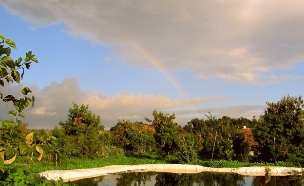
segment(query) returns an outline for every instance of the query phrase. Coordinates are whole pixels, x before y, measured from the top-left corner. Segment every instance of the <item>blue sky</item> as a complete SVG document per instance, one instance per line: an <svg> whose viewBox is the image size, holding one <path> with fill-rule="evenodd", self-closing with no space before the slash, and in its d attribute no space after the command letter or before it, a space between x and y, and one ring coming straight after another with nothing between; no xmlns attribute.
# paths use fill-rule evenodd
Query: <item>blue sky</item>
<svg viewBox="0 0 304 186"><path fill-rule="evenodd" d="M0 20L2 24L0 33L16 42L18 48L11 53L15 59L31 49L39 61L25 75L21 85L30 86L37 101L35 107L27 110L25 122L32 128L52 128L65 119L73 101L79 104L89 104L91 110L100 116L104 125L108 128L116 124L119 119L135 121L144 121L144 117L150 117L154 109L168 113L176 113L176 121L182 126L195 117L204 118L208 110L216 116L245 117L259 116L263 111L266 102L276 102L286 95L299 96L303 93L304 47L304 14L300 7L303 7L304 3L299 1L293 3L284 1L236 1L232 0L216 1L193 1L137 2L130 0L122 2L92 1L55 2L51 1L0 0ZM7 118L5 105L1 105L1 118ZM16 86L5 86L2 91L15 90Z"/></svg>

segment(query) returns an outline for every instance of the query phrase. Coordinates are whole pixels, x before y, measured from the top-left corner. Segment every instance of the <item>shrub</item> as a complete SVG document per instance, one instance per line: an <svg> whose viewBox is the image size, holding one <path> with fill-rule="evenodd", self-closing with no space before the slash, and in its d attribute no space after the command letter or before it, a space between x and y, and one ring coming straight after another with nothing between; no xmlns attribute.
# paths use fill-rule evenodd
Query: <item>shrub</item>
<svg viewBox="0 0 304 186"><path fill-rule="evenodd" d="M73 185L70 183L65 183L61 180L57 183L54 182L41 177L36 173L32 173L28 171L25 169L14 167L9 167L2 171L4 172L0 171L0 185L10 186L21 185L33 186L40 185L47 185L51 186L53 185L62 186Z"/></svg>
<svg viewBox="0 0 304 186"><path fill-rule="evenodd" d="M124 156L124 149L120 147L112 146L105 146L101 149L101 153L100 156L103 157L118 156Z"/></svg>

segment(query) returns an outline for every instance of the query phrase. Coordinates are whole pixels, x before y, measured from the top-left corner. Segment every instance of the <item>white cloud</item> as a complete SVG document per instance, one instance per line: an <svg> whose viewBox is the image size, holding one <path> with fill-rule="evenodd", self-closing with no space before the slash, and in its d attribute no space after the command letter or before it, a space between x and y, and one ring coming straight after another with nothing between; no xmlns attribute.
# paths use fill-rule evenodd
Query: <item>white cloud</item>
<svg viewBox="0 0 304 186"><path fill-rule="evenodd" d="M26 118L25 122L28 122L30 128L51 128L58 126L58 122L67 120L68 109L72 107L72 102L79 104L88 104L91 111L100 116L103 123L107 128L114 126L118 120L144 121L144 117L152 118L152 111L155 109L169 114L176 113L176 122L181 125L185 124L193 118L202 116L209 111L213 112L217 115L227 115L233 117L241 116L246 117L252 110L263 107L259 106L237 106L220 109L221 108L209 109L197 109L207 104L223 102L232 99L227 97L208 97L189 99L184 101L173 99L171 99L161 95L135 95L121 94L109 97L103 95L92 90L85 91L81 90L76 79L72 78L66 78L60 83L53 82L50 85L40 89L36 86L32 86L33 94L36 98L35 107L26 109ZM0 107L1 113L0 118L4 119L11 118L7 115L7 111L11 108L6 108L6 104L1 104ZM4 89L8 91L12 89L16 90L18 87L5 86Z"/></svg>
<svg viewBox="0 0 304 186"><path fill-rule="evenodd" d="M259 84L262 79L260 74L275 68L291 68L296 63L304 60L304 23L304 13L302 9L304 1L270 0L266 1L236 0L210 0L198 1L194 0L182 1L177 0L159 1L137 1L133 0L119 1L100 1L90 0L84 1L78 0L70 1L48 0L41 1L37 0L0 0L1 4L12 12L29 20L33 25L40 26L64 22L66 31L73 35L79 35L105 45L111 45L116 46L116 55L130 64L145 67L154 66L146 55L148 53L168 68L190 68L195 76L204 78L217 77L233 81Z"/></svg>

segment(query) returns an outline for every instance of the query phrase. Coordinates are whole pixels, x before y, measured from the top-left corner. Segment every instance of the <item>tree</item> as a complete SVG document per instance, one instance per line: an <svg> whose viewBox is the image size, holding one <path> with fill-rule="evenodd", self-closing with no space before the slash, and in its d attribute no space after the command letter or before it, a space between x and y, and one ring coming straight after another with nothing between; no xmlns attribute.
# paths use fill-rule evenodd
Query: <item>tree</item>
<svg viewBox="0 0 304 186"><path fill-rule="evenodd" d="M200 149L199 155L204 158L219 159L232 159L234 153L233 146L233 142L237 135L237 126L233 125L233 119L226 116L221 117L223 118L216 119L210 112L209 115L204 115L208 118L205 120L196 118L191 120L184 128L187 131L193 133L196 137L196 141L201 144Z"/></svg>
<svg viewBox="0 0 304 186"><path fill-rule="evenodd" d="M174 121L175 118L175 114L169 115L170 114L165 114L161 112L157 112L155 109L152 114L153 114L154 118L155 119L151 120L147 118L145 119L149 122L151 122L155 129L154 137L156 142L158 143L160 148L168 155L168 159L170 160L170 152L174 152L178 147L179 139L178 125Z"/></svg>
<svg viewBox="0 0 304 186"><path fill-rule="evenodd" d="M11 156L7 154L14 154L14 157L7 161L13 162L16 156L16 152L14 152L18 147L22 137L25 137L24 130L27 126L17 119L17 116L24 117L24 109L30 105L34 106L35 97L29 97L28 94L33 92L27 87L25 87L21 90L22 96L18 99L16 95L3 95L2 90L0 93L0 99L6 103L12 102L14 107L16 111L11 110L7 113L14 115L16 120L7 120L1 121L0 132L1 135L0 140L0 161L5 159L5 156ZM35 56L31 51L27 52L24 61L20 56L17 60L13 60L11 56L11 50L17 48L15 43L8 38L6 38L0 33L0 84L3 88L6 84L15 83L19 84L23 78L25 69L30 69L31 64L32 62L39 63ZM8 153L12 151L14 153Z"/></svg>
<svg viewBox="0 0 304 186"><path fill-rule="evenodd" d="M124 152L137 150L139 152L151 151L155 145L155 141L153 137L154 130L152 126L145 124L141 122L137 122L131 123L133 122L123 120L119 120L115 126L110 129L110 130L113 134L116 145L121 147L124 148Z"/></svg>
<svg viewBox="0 0 304 186"><path fill-rule="evenodd" d="M8 38L6 38L0 33L0 85L4 88L5 82L10 83L19 83L23 78L25 69L30 69L31 64L32 62L39 63L35 56L31 51L27 52L24 60L20 57L16 60L11 59L11 49L17 49L16 45L13 41ZM10 114L23 116L24 109L30 105L34 106L34 102L35 98L33 96L28 98L28 94L33 92L27 87L24 87L21 91L23 97L17 98L13 95L4 95L0 91L0 99L7 103L12 102L17 112L10 112Z"/></svg>
<svg viewBox="0 0 304 186"><path fill-rule="evenodd" d="M88 105L82 105L80 106L74 103L73 104L73 108L70 107L67 120L59 122L59 124L62 128L69 139L68 141L73 143L68 144L73 151L71 155L79 156L84 157L89 157L93 158L98 156L98 153L101 149L101 145L99 133L104 130L104 126L102 125L100 120L100 116L93 114L89 109Z"/></svg>
<svg viewBox="0 0 304 186"><path fill-rule="evenodd" d="M197 143L198 139L194 138L197 137L193 134L191 133L187 133L183 135L180 141L179 146L178 152L177 154L178 160L180 163L187 164L193 163L197 160L197 156L200 145L201 144Z"/></svg>
<svg viewBox="0 0 304 186"><path fill-rule="evenodd" d="M119 120L115 126L110 129L110 130L114 135L114 140L117 146L119 146L123 148L125 152L130 151L134 151L132 150L136 149L137 144L133 143L135 137L133 127L132 129L132 124L130 121L120 120Z"/></svg>
<svg viewBox="0 0 304 186"><path fill-rule="evenodd" d="M253 133L256 140L259 144L259 150L260 154L259 158L263 161L271 162L291 160L297 162L303 152L304 148L304 132L303 113L303 109L304 105L301 96L297 97L293 97L289 96L284 96L281 100L276 103L267 103L267 107L264 112L264 114L260 116L259 124L254 128Z"/></svg>
<svg viewBox="0 0 304 186"><path fill-rule="evenodd" d="M248 157L250 149L249 143L248 139L245 138L245 134L246 132L249 133L247 130L249 129L238 129L238 133L233 141L233 145L234 155L237 160L245 161L246 162L248 161Z"/></svg>
<svg viewBox="0 0 304 186"><path fill-rule="evenodd" d="M230 160L232 159L234 154L233 143L238 134L237 130L237 126L233 125L232 121L234 120L229 117L225 116L222 116L224 117L218 119L217 122L218 129L217 134L218 134L216 144L217 144L218 154L218 158L222 159L226 159Z"/></svg>

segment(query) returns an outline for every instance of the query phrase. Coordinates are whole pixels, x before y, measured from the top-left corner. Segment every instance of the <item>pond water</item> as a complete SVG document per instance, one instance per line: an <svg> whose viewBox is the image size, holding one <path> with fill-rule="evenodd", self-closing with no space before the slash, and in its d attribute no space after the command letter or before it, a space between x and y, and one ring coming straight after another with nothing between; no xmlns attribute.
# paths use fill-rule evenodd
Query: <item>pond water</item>
<svg viewBox="0 0 304 186"><path fill-rule="evenodd" d="M139 172L135 173L126 173L109 175L95 178L91 178L79 180L75 182L77 185L84 186L304 186L300 176L270 177L261 176L257 177L249 176L244 176L236 174L228 173L215 173L207 172L195 174L185 174L167 173L145 172Z"/></svg>

